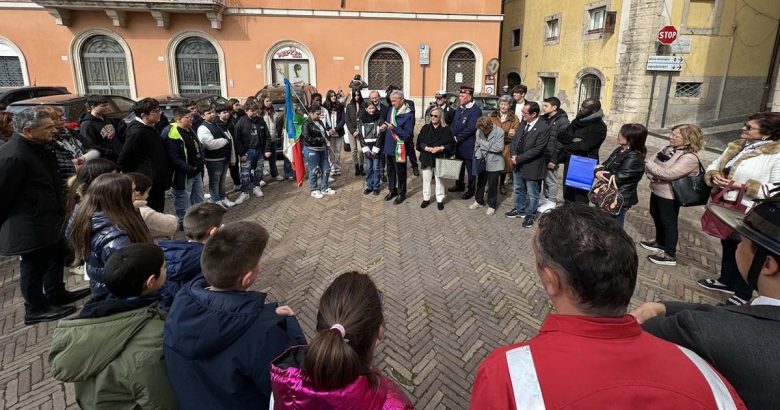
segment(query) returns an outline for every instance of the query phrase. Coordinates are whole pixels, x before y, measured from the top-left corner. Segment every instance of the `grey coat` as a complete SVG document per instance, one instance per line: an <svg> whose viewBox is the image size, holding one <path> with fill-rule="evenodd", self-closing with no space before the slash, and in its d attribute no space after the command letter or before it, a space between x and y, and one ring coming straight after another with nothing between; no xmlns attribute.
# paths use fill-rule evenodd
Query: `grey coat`
<svg viewBox="0 0 780 410"><path fill-rule="evenodd" d="M484 159L486 164L486 171L491 172L496 172L503 171L505 165L505 161L503 157L504 137L504 131L499 127L494 126L487 138L482 131L477 128L476 136L476 140L474 157L477 161Z"/></svg>
<svg viewBox="0 0 780 410"><path fill-rule="evenodd" d="M643 328L651 334L694 351L708 362L730 382L749 409L776 409L780 400L780 390L775 385L780 378L780 349L778 349L778 336L780 336L780 306L753 305L722 307L708 305L673 302L663 302L667 309L666 316L654 318L644 323Z"/></svg>

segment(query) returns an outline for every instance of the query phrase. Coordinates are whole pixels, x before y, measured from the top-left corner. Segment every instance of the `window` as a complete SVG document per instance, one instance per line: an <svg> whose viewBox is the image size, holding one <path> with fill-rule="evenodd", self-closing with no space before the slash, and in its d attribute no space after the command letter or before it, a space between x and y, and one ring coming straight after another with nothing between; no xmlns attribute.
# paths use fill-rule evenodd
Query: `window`
<svg viewBox="0 0 780 410"><path fill-rule="evenodd" d="M110 94L130 97L129 79L125 52L121 45L111 37L104 35L95 35L88 39L82 47L81 54L84 81L86 94Z"/></svg>
<svg viewBox="0 0 780 410"><path fill-rule="evenodd" d="M677 82L675 89L675 97L692 98L700 98L702 94L702 82Z"/></svg>
<svg viewBox="0 0 780 410"><path fill-rule="evenodd" d="M556 78L552 77L543 77L541 78L543 85L543 98L547 98L552 97L555 95L556 82Z"/></svg>
<svg viewBox="0 0 780 410"><path fill-rule="evenodd" d="M589 16L588 31L591 32L599 32L604 30L605 24L606 11L606 7L597 7L599 8L590 9L588 12Z"/></svg>
<svg viewBox="0 0 780 410"><path fill-rule="evenodd" d="M683 4L683 11L680 31L687 34L708 35L717 35L720 30L720 24L724 1L722 0L685 0Z"/></svg>
<svg viewBox="0 0 780 410"><path fill-rule="evenodd" d="M519 48L521 44L521 29L517 28L519 29L516 29L512 30L512 48Z"/></svg>
<svg viewBox="0 0 780 410"><path fill-rule="evenodd" d="M19 58L15 56L6 56L0 55L0 87L24 86L24 79Z"/></svg>
<svg viewBox="0 0 780 410"><path fill-rule="evenodd" d="M557 19L551 19L546 22L545 31L545 40L551 41L558 40L559 35L560 31L559 20Z"/></svg>
<svg viewBox="0 0 780 410"><path fill-rule="evenodd" d="M398 87L403 87L404 81L404 64L402 56L396 51L390 48L380 48L372 53L368 63L368 78L367 82L372 90L383 90L392 85Z"/></svg>
<svg viewBox="0 0 780 410"><path fill-rule="evenodd" d="M577 107L579 107L584 100L588 98L593 98L600 99L600 93L602 84L598 76L591 74L587 74L582 76L580 80L579 93L579 97Z"/></svg>
<svg viewBox="0 0 780 410"><path fill-rule="evenodd" d="M193 36L183 40L176 48L176 64L179 93L184 94L199 94L203 93L219 95L222 93L220 75L219 57L217 51L209 41L200 37Z"/></svg>
<svg viewBox="0 0 780 410"><path fill-rule="evenodd" d="M446 90L450 92L457 93L460 88L465 86L474 87L476 66L476 59L474 53L466 47L459 47L452 51L447 58L447 81Z"/></svg>

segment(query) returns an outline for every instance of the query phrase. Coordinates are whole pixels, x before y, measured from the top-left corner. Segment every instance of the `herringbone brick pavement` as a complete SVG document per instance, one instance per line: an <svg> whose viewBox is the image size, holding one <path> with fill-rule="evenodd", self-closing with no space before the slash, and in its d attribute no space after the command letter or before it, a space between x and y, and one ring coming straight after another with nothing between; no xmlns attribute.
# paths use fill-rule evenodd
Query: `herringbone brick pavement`
<svg viewBox="0 0 780 410"><path fill-rule="evenodd" d="M353 269L369 273L385 293L386 339L379 344L375 363L408 391L420 409L465 409L478 363L496 346L521 341L534 335L551 307L542 289L538 286L531 246L532 229L523 229L518 220L509 220L500 215L511 207L511 198L503 198L496 216L485 216L484 210L468 211L469 203L449 195L443 212L434 206L420 210L421 192L420 179L409 176L409 199L399 207L383 201L382 196L362 195L363 185L355 176L343 176L333 185L338 194L319 200L308 197L308 190L287 182L272 183L265 188L266 196L228 210L226 221L246 220L259 222L268 229L272 237L264 259L264 269L255 288L268 293L271 300L288 304L295 309L308 337L312 337L318 299L329 282L342 272ZM73 386L60 383L49 377L47 356L54 324L23 326L23 304L18 287L18 259L6 258L0 261L0 409L49 409L76 408ZM650 264L640 248L640 275L631 307L651 300L680 300L711 303L721 302L719 296L697 287L694 280L713 275L718 269L720 244L699 233L698 219L702 208L681 211L679 265L671 268ZM641 184L641 203L627 214L626 230L637 240L653 233L652 221L647 212L649 193L646 182ZM71 274L66 278L70 288L87 285ZM649 143L652 154L664 142L653 138ZM603 158L615 145L610 136L603 149Z"/></svg>

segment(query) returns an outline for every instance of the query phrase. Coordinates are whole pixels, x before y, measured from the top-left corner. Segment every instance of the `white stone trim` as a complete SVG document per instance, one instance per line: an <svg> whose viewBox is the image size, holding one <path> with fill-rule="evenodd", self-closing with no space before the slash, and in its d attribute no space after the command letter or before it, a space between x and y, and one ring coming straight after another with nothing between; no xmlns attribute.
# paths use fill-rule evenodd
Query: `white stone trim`
<svg viewBox="0 0 780 410"><path fill-rule="evenodd" d="M8 39L0 35L0 44L4 45L12 49L16 54L20 62L20 67L22 72L24 85L28 86L32 84L30 84L29 76L26 59L21 49L17 47L15 43Z"/></svg>
<svg viewBox="0 0 780 410"><path fill-rule="evenodd" d="M124 51L131 99L137 99L137 93L132 53L130 48L123 38L118 34L112 31L101 28L89 29L76 34L71 41L70 49L70 58L73 70L74 83L76 87L75 93L80 94L87 94L83 70L81 55L81 50L85 42L90 38L97 35L104 35L109 37L118 42Z"/></svg>
<svg viewBox="0 0 780 410"><path fill-rule="evenodd" d="M694 28L688 27L688 20L690 0L684 0L681 21L681 28L679 34L710 35L718 35L720 31L722 14L723 14L724 2L723 0L714 0L712 21L710 27L700 27Z"/></svg>
<svg viewBox="0 0 780 410"><path fill-rule="evenodd" d="M407 98L411 95L412 90L410 84L411 70L410 57L404 48L400 45L391 41L381 41L376 43L368 49L364 55L362 70L362 78L368 81L369 77L368 72L369 59L374 52L382 48L389 48L395 50L401 55L403 62L403 81L402 90ZM386 90L375 90L382 92ZM375 89L369 89L369 91L373 91Z"/></svg>
<svg viewBox="0 0 780 410"><path fill-rule="evenodd" d="M424 20L482 21L489 21L500 22L504 20L502 15L447 14L429 13L376 12L362 11L318 10L284 9L260 8L249 8L232 7L225 9L224 14L229 15L262 15L275 16L338 17L358 17L376 19Z"/></svg>
<svg viewBox="0 0 780 410"><path fill-rule="evenodd" d="M0 9L42 9L45 8L35 3L29 2L0 2Z"/></svg>
<svg viewBox="0 0 780 410"><path fill-rule="evenodd" d="M170 40L167 47L167 54L169 78L169 89L172 94L180 94L176 63L176 50L179 44L188 37L200 37L210 42L216 50L219 61L221 96L228 96L227 85L226 64L224 52L219 42L209 34L200 30L187 30L176 33Z"/></svg>
<svg viewBox="0 0 780 410"><path fill-rule="evenodd" d="M484 77L483 69L484 63L482 54L479 48L473 43L465 41L458 41L449 46L442 55L442 68L440 88L439 89L444 90L446 89L447 81L448 63L448 59L450 55L455 49L463 47L469 49L475 55L475 73L474 86L475 92L482 92Z"/></svg>
<svg viewBox="0 0 780 410"><path fill-rule="evenodd" d="M309 66L310 85L316 87L317 81L317 77L316 60L313 52L301 42L296 40L281 40L270 46L266 53L264 62L265 66L265 84L269 85L273 83L272 60L274 54L281 49L292 46L305 51L308 56Z"/></svg>

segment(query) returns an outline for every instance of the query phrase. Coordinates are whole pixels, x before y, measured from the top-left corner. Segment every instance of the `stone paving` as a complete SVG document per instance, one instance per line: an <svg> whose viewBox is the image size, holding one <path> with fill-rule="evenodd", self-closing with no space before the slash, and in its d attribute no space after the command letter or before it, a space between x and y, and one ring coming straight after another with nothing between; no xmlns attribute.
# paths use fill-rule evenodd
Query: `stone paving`
<svg viewBox="0 0 780 410"><path fill-rule="evenodd" d="M262 223L272 235L264 260L264 270L254 288L268 293L271 300L288 304L295 309L308 337L312 337L318 299L329 282L342 272L353 269L369 273L385 293L386 339L380 343L375 361L378 367L398 381L408 392L420 409L466 409L476 367L495 346L521 341L535 334L551 306L538 284L531 247L532 229L521 228L521 220L508 220L501 214L511 209L511 198L504 197L495 216L486 216L483 210L468 210L469 202L449 195L443 212L433 206L420 210L421 180L409 175L409 199L398 207L383 201L382 196L362 195L363 185L355 176L345 175L332 185L339 193L320 200L310 198L306 189L285 181L267 185L263 199L254 199L228 211L226 221L248 220ZM0 259L0 409L51 409L76 408L73 386L57 382L49 376L47 357L54 323L24 327L17 258ZM723 301L719 295L697 287L695 280L713 275L718 270L720 246L714 239L701 235L698 220L703 208L683 208L681 215L678 267L655 266L644 258L648 253L640 248L640 275L631 307L652 300L679 300L713 303ZM647 208L650 193L645 182L641 183L640 203L628 213L626 230L637 241L654 232ZM78 276L67 275L68 288L87 286ZM602 149L603 159L615 145L611 135ZM649 151L653 153L665 142L651 137ZM714 156L705 152L702 159L709 162ZM346 154L344 167L351 164Z"/></svg>

